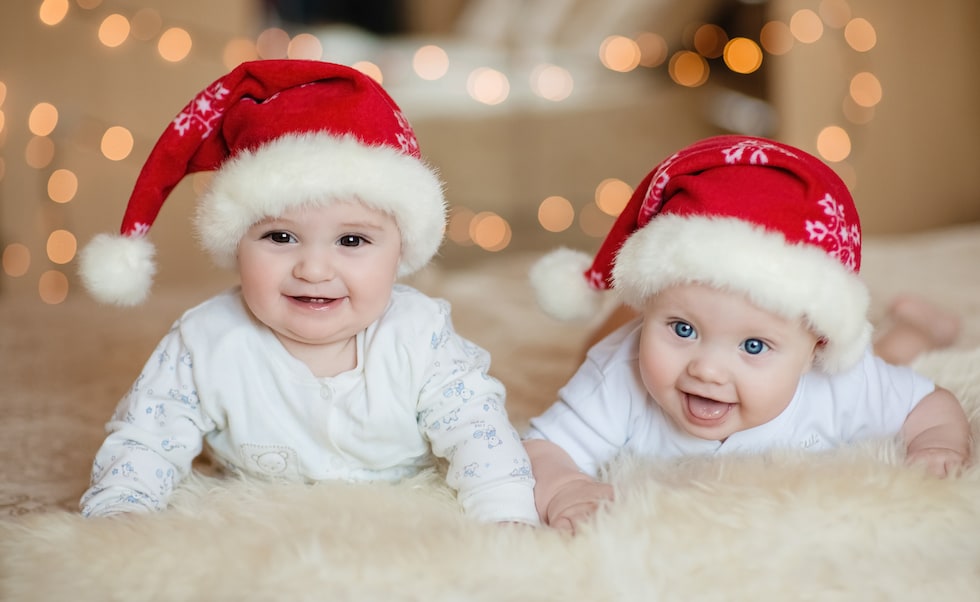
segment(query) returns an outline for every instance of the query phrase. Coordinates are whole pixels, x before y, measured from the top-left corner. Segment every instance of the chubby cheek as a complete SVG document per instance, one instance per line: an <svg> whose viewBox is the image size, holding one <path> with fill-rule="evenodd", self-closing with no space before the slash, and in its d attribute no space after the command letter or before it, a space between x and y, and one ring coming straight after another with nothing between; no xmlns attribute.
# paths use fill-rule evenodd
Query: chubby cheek
<svg viewBox="0 0 980 602"><path fill-rule="evenodd" d="M789 405L794 396L799 382L797 378L770 378L762 380L752 380L738 389L737 394L740 401L740 411L746 423L745 428L757 426L768 422L780 415Z"/></svg>
<svg viewBox="0 0 980 602"><path fill-rule="evenodd" d="M638 366L641 380L645 388L659 403L663 396L662 392L673 384L675 380L675 371L670 360L670 356L657 351L655 345L641 337L638 359Z"/></svg>
<svg viewBox="0 0 980 602"><path fill-rule="evenodd" d="M238 267L239 278L243 294L247 297L256 295L263 287L264 282L269 278L263 279L261 270L257 269L254 262L249 261L247 257L239 256Z"/></svg>

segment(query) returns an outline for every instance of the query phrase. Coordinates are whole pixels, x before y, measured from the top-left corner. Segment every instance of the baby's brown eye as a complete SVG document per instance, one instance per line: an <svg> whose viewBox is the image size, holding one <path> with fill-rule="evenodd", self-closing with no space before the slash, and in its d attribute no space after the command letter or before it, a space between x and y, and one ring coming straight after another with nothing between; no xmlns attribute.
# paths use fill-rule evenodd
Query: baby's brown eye
<svg viewBox="0 0 980 602"><path fill-rule="evenodd" d="M294 241L295 240L292 235L287 232L279 231L268 232L264 237L276 243L282 244L286 244Z"/></svg>
<svg viewBox="0 0 980 602"><path fill-rule="evenodd" d="M363 238L359 236L355 235L344 235L339 240L339 244L342 246L352 247L356 247L365 242Z"/></svg>

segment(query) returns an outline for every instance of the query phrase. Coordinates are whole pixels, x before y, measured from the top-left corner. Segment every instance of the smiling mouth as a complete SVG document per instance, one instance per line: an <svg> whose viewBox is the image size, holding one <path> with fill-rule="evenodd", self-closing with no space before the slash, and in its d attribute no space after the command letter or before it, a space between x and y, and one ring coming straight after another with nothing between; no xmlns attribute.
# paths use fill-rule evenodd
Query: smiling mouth
<svg viewBox="0 0 980 602"><path fill-rule="evenodd" d="M337 307L345 298L316 297L306 296L289 296L288 299L298 307L306 309L318 311L331 309Z"/></svg>
<svg viewBox="0 0 980 602"><path fill-rule="evenodd" d="M734 404L721 402L691 394L685 394L687 408L687 412L694 422L705 425L715 424L723 420L727 416L734 406Z"/></svg>

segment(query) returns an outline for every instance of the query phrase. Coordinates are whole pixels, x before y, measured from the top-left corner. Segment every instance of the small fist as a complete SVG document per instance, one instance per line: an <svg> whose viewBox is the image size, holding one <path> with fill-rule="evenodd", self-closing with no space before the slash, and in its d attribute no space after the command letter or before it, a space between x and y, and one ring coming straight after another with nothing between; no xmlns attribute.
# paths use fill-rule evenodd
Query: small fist
<svg viewBox="0 0 980 602"><path fill-rule="evenodd" d="M944 477L957 474L969 463L966 455L959 451L951 449L938 447L909 450L905 462L910 465L923 465L929 473L939 477Z"/></svg>
<svg viewBox="0 0 980 602"><path fill-rule="evenodd" d="M578 524L592 516L602 502L614 500L614 492L612 486L607 483L600 482L585 478L573 480L561 487L548 505L546 521L548 525L554 528L574 534Z"/></svg>

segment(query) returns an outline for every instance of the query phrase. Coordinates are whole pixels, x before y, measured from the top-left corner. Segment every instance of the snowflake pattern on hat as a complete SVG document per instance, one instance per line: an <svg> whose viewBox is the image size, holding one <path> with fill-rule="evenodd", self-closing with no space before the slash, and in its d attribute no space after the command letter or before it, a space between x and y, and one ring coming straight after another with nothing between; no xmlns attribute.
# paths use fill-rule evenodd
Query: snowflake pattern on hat
<svg viewBox="0 0 980 602"><path fill-rule="evenodd" d="M197 95L177 116L173 121L174 130L181 136L185 135L194 125L201 133L201 138L207 138L213 130L214 124L218 121L226 108L221 101L227 97L230 92L220 80Z"/></svg>
<svg viewBox="0 0 980 602"><path fill-rule="evenodd" d="M667 185L670 179L668 170L673 163L680 157L680 153L675 153L661 163L648 187L639 210L638 223L646 223L660 210L663 199L663 192Z"/></svg>
<svg viewBox="0 0 980 602"><path fill-rule="evenodd" d="M738 164L765 165L769 164L769 158L766 151L772 151L781 153L788 157L794 158L798 158L798 155L783 147L764 141L756 139L740 141L729 148L721 150L725 158L726 163L734 165ZM745 156L745 151L749 151L748 157L748 161L743 160Z"/></svg>
<svg viewBox="0 0 980 602"><path fill-rule="evenodd" d="M399 126L403 130L396 134L395 137L403 151L409 154L418 155L420 151L418 142L413 130L409 122L403 113L399 110L394 110L393 113Z"/></svg>
<svg viewBox="0 0 980 602"><path fill-rule="evenodd" d="M810 240L820 243L827 248L828 254L836 258L852 271L857 271L861 240L860 228L855 224L848 224L843 205L835 200L828 192L818 203L824 208L824 212L829 218L827 223L815 220L806 220L805 228L809 235Z"/></svg>

